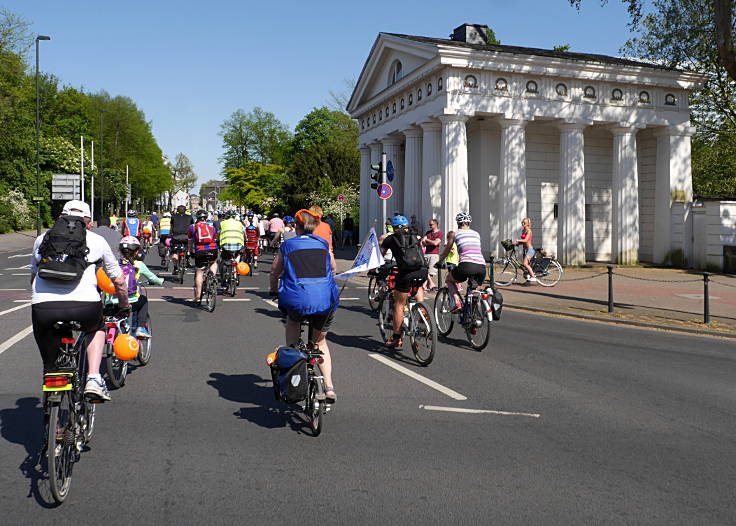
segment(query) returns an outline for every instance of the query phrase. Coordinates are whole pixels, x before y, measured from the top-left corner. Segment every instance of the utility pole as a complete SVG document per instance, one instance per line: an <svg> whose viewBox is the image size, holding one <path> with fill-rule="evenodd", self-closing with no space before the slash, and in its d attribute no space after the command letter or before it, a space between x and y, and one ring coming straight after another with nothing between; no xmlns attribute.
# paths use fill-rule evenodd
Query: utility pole
<svg viewBox="0 0 736 526"><path fill-rule="evenodd" d="M126 177L125 182L126 186L125 207L125 216L127 217L129 202L130 193L129 190L129 168L127 164L126 166Z"/></svg>
<svg viewBox="0 0 736 526"><path fill-rule="evenodd" d="M386 183L387 180L386 175L387 159L387 155L384 151L381 156L381 179L382 183ZM385 229L385 223L387 219L387 199L382 199L382 213L384 225L380 228Z"/></svg>
<svg viewBox="0 0 736 526"><path fill-rule="evenodd" d="M94 172L95 168L94 153L94 141L91 141L91 182L90 186L91 196L91 212L93 219L95 216L95 207L94 184Z"/></svg>
<svg viewBox="0 0 736 526"><path fill-rule="evenodd" d="M84 165L84 137L83 134L80 138L80 175L81 179L80 183L81 195L81 200L85 202L85 188Z"/></svg>
<svg viewBox="0 0 736 526"><path fill-rule="evenodd" d="M109 110L99 109L100 115L100 168L99 172L100 178L100 213L104 216L105 212L104 205L104 159L103 155L104 143L104 132L103 123L104 125L103 115Z"/></svg>
<svg viewBox="0 0 736 526"><path fill-rule="evenodd" d="M35 72L36 94L36 194L37 216L36 220L37 232L38 237L41 233L41 206L40 183L40 94L39 71L39 41L44 40L50 40L49 36L38 35L35 40L36 67Z"/></svg>

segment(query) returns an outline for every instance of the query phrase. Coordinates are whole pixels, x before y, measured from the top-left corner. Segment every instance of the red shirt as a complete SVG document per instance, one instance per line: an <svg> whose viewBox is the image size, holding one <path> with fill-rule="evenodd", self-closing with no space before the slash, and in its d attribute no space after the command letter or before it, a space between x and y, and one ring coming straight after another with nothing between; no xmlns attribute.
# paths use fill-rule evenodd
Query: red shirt
<svg viewBox="0 0 736 526"><path fill-rule="evenodd" d="M443 233L438 229L435 233L431 230L424 235L428 239L434 241L439 239L440 241L443 237ZM435 246L427 245L425 254L439 254L440 245L439 244Z"/></svg>

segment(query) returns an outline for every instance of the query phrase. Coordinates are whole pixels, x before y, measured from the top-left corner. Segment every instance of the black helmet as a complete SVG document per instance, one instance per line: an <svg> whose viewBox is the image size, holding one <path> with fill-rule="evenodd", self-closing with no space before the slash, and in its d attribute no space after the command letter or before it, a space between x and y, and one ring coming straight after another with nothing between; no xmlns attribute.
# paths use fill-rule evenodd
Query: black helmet
<svg viewBox="0 0 736 526"><path fill-rule="evenodd" d="M202 209L201 209L196 212L196 218L201 221L207 219L207 215L208 215L206 211Z"/></svg>

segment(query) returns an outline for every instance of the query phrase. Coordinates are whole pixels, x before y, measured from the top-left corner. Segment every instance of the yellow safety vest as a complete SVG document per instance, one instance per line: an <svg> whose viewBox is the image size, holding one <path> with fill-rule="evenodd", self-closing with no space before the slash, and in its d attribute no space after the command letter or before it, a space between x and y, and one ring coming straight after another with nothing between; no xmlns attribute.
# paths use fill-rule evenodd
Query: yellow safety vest
<svg viewBox="0 0 736 526"><path fill-rule="evenodd" d="M220 245L231 244L237 244L244 245L244 228L241 222L234 219L228 219L220 222L220 228L219 239Z"/></svg>
<svg viewBox="0 0 736 526"><path fill-rule="evenodd" d="M171 228L171 218L165 217L160 219L160 228L161 230L165 230L170 232Z"/></svg>
<svg viewBox="0 0 736 526"><path fill-rule="evenodd" d="M459 254L457 248L457 246L454 242L453 245L445 261L449 264L453 264L457 265L459 261Z"/></svg>

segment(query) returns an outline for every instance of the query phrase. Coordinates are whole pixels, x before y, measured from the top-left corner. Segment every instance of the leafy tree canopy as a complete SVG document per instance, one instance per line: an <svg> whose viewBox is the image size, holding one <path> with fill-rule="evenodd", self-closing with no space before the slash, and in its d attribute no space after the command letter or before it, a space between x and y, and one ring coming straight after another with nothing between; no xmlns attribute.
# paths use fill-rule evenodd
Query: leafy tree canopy
<svg viewBox="0 0 736 526"><path fill-rule="evenodd" d="M246 163L253 161L267 164L283 162L290 137L290 133L286 126L272 113L257 107L247 113L241 109L236 110L221 126L220 136L222 136L224 153L220 159L223 164L224 170L243 167Z"/></svg>

